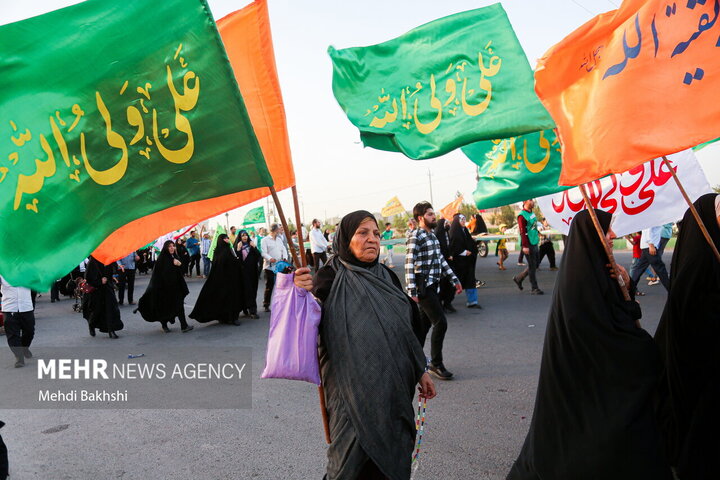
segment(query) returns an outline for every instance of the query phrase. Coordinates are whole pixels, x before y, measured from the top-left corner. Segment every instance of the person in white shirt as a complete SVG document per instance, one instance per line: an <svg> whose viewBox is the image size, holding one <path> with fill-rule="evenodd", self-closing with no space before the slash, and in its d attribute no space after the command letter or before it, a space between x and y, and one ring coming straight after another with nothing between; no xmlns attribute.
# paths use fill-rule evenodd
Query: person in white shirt
<svg viewBox="0 0 720 480"><path fill-rule="evenodd" d="M270 228L270 234L262 239L261 250L261 254L264 260L265 289L263 305L266 312L270 312L270 302L275 282L276 274L273 268L275 263L279 261L285 261L289 258L285 244L279 235L280 227L276 224L272 224Z"/></svg>
<svg viewBox="0 0 720 480"><path fill-rule="evenodd" d="M656 226L642 231L640 243L641 252L641 256L631 270L630 275L632 281L636 284L649 265L652 267L665 289L669 291L669 278L666 267L660 255L657 254L661 239L662 226Z"/></svg>
<svg viewBox="0 0 720 480"><path fill-rule="evenodd" d="M320 261L324 266L327 262L327 256L328 240L325 239L321 229L321 222L317 219L313 219L310 234L311 251L313 258L313 262L315 273L320 267Z"/></svg>
<svg viewBox="0 0 720 480"><path fill-rule="evenodd" d="M34 308L31 296L31 290L23 287L13 287L1 275L0 280L2 292L1 310L4 316L4 322L8 345L16 358L15 367L19 368L25 366L25 358L32 358L29 348L34 337L35 325Z"/></svg>

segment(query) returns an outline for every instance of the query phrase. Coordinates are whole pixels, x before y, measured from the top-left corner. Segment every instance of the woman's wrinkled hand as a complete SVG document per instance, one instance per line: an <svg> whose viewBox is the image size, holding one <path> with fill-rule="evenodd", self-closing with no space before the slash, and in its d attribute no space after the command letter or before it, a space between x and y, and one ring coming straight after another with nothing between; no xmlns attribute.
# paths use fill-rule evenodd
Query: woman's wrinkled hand
<svg viewBox="0 0 720 480"><path fill-rule="evenodd" d="M426 371L422 376L420 380L418 389L421 395L427 399L431 399L436 396L436 392L434 384L432 380Z"/></svg>
<svg viewBox="0 0 720 480"><path fill-rule="evenodd" d="M307 291L311 291L313 287L312 275L309 267L301 267L295 271L294 278L294 283L296 287L307 290Z"/></svg>
<svg viewBox="0 0 720 480"><path fill-rule="evenodd" d="M611 278L616 279L618 278L618 273L619 273L625 285L630 286L630 278L628 273L626 269L622 265L616 264L617 268L617 272L613 269L611 264L605 264L609 271Z"/></svg>

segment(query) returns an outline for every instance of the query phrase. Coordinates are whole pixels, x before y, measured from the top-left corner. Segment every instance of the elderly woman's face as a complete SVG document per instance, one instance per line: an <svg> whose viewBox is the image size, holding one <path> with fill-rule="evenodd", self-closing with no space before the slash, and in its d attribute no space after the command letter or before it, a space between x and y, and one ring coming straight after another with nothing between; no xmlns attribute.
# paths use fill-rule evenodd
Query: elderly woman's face
<svg viewBox="0 0 720 480"><path fill-rule="evenodd" d="M372 219L367 218L358 227L350 241L350 249L352 253L359 261L368 263L373 261L378 257L380 249L380 233L376 222Z"/></svg>

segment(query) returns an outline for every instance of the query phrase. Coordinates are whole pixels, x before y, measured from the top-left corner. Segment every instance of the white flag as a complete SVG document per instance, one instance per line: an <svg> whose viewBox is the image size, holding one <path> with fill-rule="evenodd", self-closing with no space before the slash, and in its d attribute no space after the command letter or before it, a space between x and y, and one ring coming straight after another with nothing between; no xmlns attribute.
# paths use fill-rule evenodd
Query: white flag
<svg viewBox="0 0 720 480"><path fill-rule="evenodd" d="M613 214L614 218L612 228L618 237L681 219L688 207L668 168L661 159L654 159L621 174L612 175L586 184L586 188L592 204L597 208ZM574 215L586 207L578 187L558 193L538 198L538 205L549 224L562 233L567 234ZM687 150L667 156L692 202L704 194L712 191L705 175L692 150Z"/></svg>

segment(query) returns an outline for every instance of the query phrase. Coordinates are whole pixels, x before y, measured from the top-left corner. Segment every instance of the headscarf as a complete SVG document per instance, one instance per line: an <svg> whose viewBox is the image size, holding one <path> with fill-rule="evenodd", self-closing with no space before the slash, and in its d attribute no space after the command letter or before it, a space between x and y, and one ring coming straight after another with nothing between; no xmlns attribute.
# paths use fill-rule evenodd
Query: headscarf
<svg viewBox="0 0 720 480"><path fill-rule="evenodd" d="M218 236L214 251L213 258L213 264L217 261L222 261L226 255L234 255L233 248L229 243L225 242L225 239L229 239L229 236L224 233Z"/></svg>
<svg viewBox="0 0 720 480"><path fill-rule="evenodd" d="M341 221L333 240L333 251L344 261L353 265L365 268L378 264L378 258L370 262L363 262L356 258L350 249L350 243L356 231L361 223L367 219L372 219L377 227L377 222L374 216L369 212L365 210L359 210L345 215Z"/></svg>
<svg viewBox="0 0 720 480"><path fill-rule="evenodd" d="M483 233L487 233L488 231L487 227L481 214L478 213L474 215L474 220L475 220L473 229L471 233L474 235Z"/></svg>
<svg viewBox="0 0 720 480"><path fill-rule="evenodd" d="M720 478L716 456L720 449L720 441L716 432L720 419L716 405L720 397L720 356L717 343L720 336L720 266L690 210L684 216L673 254L671 266L670 290L655 337L665 361L666 368L661 387L659 415L671 464L676 467L679 478L700 479ZM717 222L716 206L720 200L720 195L712 193L701 196L694 204L699 215L716 247L720 249L720 228Z"/></svg>
<svg viewBox="0 0 720 480"><path fill-rule="evenodd" d="M234 251L241 253L236 253L238 257L244 260L248 254L250 250L250 244L251 240L249 234L246 230L240 230L237 234L233 247ZM243 235L247 235L248 241L243 243L241 239Z"/></svg>
<svg viewBox="0 0 720 480"><path fill-rule="evenodd" d="M672 477L662 451L660 439L652 412L652 404L662 367L657 349L649 334L634 323L641 313L636 302L624 300L616 280L609 276L606 253L588 212L584 209L574 217L554 290L543 349L538 387L531 426L520 454L508 476L508 480L592 478L622 480L651 479L668 480ZM601 227L607 233L611 220L610 213L596 210Z"/></svg>

